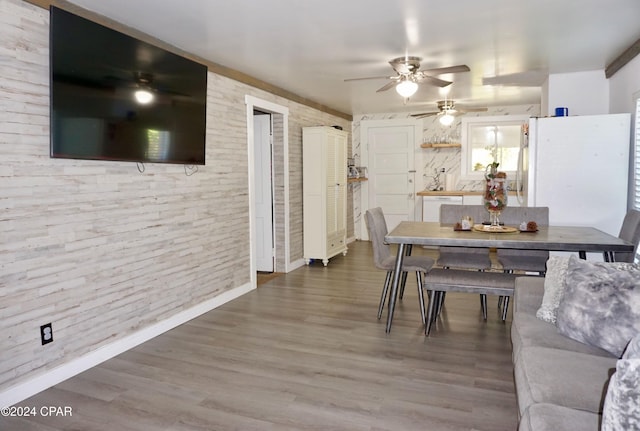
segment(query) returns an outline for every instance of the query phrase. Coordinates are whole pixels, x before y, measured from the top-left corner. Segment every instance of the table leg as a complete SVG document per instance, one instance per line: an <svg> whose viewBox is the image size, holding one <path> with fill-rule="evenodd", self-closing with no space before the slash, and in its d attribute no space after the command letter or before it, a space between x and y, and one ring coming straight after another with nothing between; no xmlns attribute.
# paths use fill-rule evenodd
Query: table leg
<svg viewBox="0 0 640 431"><path fill-rule="evenodd" d="M583 260L586 260L586 252L584 251L579 251L578 254L579 254L579 258Z"/></svg>
<svg viewBox="0 0 640 431"><path fill-rule="evenodd" d="M386 332L389 333L391 327L396 300L398 291L398 287L400 282L401 276L401 270L404 257L405 249L405 244L401 243L398 245L397 258L396 256L395 268L391 288L389 295L388 312L388 316L386 328Z"/></svg>
<svg viewBox="0 0 640 431"><path fill-rule="evenodd" d="M610 251L606 251L605 254L605 261L610 262L615 262L615 252Z"/></svg>

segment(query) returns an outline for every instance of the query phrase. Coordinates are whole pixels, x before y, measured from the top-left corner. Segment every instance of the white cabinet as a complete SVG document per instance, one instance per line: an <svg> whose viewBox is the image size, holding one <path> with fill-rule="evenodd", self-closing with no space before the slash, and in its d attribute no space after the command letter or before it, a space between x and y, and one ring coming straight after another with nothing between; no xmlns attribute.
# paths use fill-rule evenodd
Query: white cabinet
<svg viewBox="0 0 640 431"><path fill-rule="evenodd" d="M483 196L481 195L464 195L463 198L463 204L466 205L484 205Z"/></svg>
<svg viewBox="0 0 640 431"><path fill-rule="evenodd" d="M347 138L347 132L336 129L332 127L321 126L303 128L303 188L304 258L307 265L313 259L322 259L323 265L327 265L330 258L340 253L347 254L346 237Z"/></svg>
<svg viewBox="0 0 640 431"><path fill-rule="evenodd" d="M457 205L463 205L463 196L423 196L422 221L435 222L439 222L440 218L440 205L444 204Z"/></svg>

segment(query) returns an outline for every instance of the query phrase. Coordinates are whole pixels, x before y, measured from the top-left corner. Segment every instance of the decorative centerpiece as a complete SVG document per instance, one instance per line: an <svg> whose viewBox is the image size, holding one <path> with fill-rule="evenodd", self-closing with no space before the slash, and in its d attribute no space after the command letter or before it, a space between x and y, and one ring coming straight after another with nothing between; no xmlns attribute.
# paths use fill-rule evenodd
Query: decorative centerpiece
<svg viewBox="0 0 640 431"><path fill-rule="evenodd" d="M499 217L501 212L507 205L508 194L506 187L506 173L497 170L499 163L493 162L486 167L485 172L486 186L483 198L485 207L488 211L490 216L490 223L492 228L499 228L500 226Z"/></svg>

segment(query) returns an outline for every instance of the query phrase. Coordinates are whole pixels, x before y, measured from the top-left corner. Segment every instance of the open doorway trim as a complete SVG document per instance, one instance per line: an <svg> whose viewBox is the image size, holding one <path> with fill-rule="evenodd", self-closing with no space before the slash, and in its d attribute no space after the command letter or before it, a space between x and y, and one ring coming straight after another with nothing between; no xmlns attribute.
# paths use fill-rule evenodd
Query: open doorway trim
<svg viewBox="0 0 640 431"><path fill-rule="evenodd" d="M283 141L284 191L284 245L283 243L285 260L284 262L275 262L275 268L283 264L285 272L290 272L289 251L290 247L289 220L289 193L288 126L289 109L284 106L248 95L245 96L247 124L248 173L249 212L250 224L250 270L251 284L254 289L257 285L256 264L255 246L256 242L256 228L254 219L255 213L255 204L254 200L255 196L254 184L255 178L255 157L253 145L254 138L253 117L255 109L274 114L281 114L283 122ZM274 220L274 231L276 227L277 216ZM275 247L281 245L276 243Z"/></svg>

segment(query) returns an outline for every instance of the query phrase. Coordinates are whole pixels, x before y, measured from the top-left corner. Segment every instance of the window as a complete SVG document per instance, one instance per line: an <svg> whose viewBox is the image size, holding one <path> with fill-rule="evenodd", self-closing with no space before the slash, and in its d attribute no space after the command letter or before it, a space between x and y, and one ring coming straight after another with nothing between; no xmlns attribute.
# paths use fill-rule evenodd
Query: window
<svg viewBox="0 0 640 431"><path fill-rule="evenodd" d="M462 152L461 175L463 179L482 179L487 165L495 161L499 163L499 169L514 177L518 167L518 157L520 149L522 133L522 125L528 122L529 116L502 116L494 117L489 116L485 117L462 118Z"/></svg>

